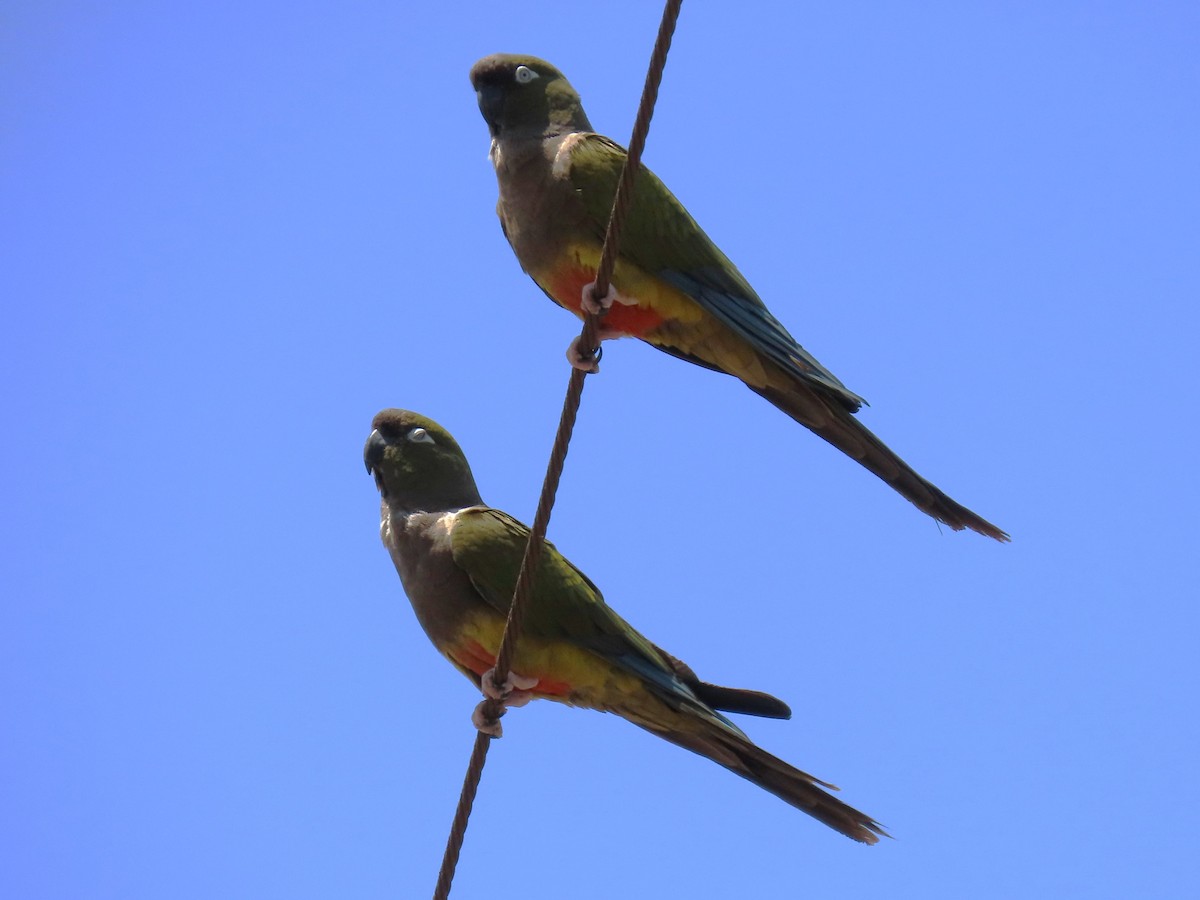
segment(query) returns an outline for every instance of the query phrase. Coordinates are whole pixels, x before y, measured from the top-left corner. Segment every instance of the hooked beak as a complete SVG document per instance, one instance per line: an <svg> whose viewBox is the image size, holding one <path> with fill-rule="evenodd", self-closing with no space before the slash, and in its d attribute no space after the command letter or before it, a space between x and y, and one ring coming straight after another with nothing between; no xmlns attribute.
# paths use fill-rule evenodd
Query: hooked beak
<svg viewBox="0 0 1200 900"><path fill-rule="evenodd" d="M482 115L488 125L490 134L494 137L498 136L500 118L503 110L505 95L504 85L484 83L477 90L477 100Z"/></svg>
<svg viewBox="0 0 1200 900"><path fill-rule="evenodd" d="M371 432L364 448L364 461L368 474L375 474L375 470L382 461L388 444L377 428Z"/></svg>

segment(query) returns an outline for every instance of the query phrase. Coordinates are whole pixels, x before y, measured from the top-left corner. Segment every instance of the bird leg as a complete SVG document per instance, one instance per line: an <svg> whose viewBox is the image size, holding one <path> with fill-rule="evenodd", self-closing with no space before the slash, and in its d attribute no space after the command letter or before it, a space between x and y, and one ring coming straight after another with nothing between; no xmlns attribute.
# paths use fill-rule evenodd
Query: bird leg
<svg viewBox="0 0 1200 900"><path fill-rule="evenodd" d="M487 699L478 704L472 714L472 721L478 730L495 738L502 737L502 726L498 718L511 707L520 707L526 705L533 697L532 688L536 686L540 679L522 676L511 671L503 684L497 684L494 680L494 668L483 673L480 678L480 687ZM500 706L500 714L494 717L488 713L493 701L498 701Z"/></svg>
<svg viewBox="0 0 1200 900"><path fill-rule="evenodd" d="M614 285L610 282L605 295L598 299L595 294L595 281L584 285L581 291L580 310L583 315L602 316L617 302L621 299ZM575 338L568 347L567 358L572 367L590 374L599 373L599 348L594 352L585 352L581 344L580 338ZM621 302L629 303L633 301L626 300Z"/></svg>
<svg viewBox="0 0 1200 900"><path fill-rule="evenodd" d="M596 374L600 372L599 361L599 353L585 352L581 346L581 337L575 337L567 348L566 356L570 364L574 368L589 374Z"/></svg>
<svg viewBox="0 0 1200 900"><path fill-rule="evenodd" d="M618 294L614 286L610 282L606 295L602 298L596 298L595 293L595 280L582 287L580 307L582 312L592 315L600 315L608 311L618 299Z"/></svg>
<svg viewBox="0 0 1200 900"><path fill-rule="evenodd" d="M499 685L494 679L495 668L486 671L480 677L480 685L484 695L492 699L503 701L506 706L518 707L527 704L532 698L531 689L538 684L539 679L535 677L527 677L511 671L505 681Z"/></svg>

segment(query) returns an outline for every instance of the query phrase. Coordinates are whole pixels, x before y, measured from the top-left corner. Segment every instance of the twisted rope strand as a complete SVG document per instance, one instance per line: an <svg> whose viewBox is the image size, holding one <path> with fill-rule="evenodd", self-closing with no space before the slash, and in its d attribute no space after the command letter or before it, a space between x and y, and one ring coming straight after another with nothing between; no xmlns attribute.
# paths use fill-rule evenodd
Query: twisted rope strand
<svg viewBox="0 0 1200 900"><path fill-rule="evenodd" d="M510 672L515 645L522 631L524 614L534 582L576 418L580 406L586 372L573 368L537 508L525 549L518 578L493 672L495 684L503 684ZM605 297L610 285L622 228L629 212L636 177L682 0L667 0L654 47L625 161L611 211L593 290L593 297ZM454 817L433 900L446 900L449 896L455 869L492 737L478 731ZM589 314L585 316L578 346L582 353L595 357L599 350L598 317ZM482 706L486 718L497 719L505 713L500 701L489 699Z"/></svg>
<svg viewBox="0 0 1200 900"><path fill-rule="evenodd" d="M483 732L477 731L463 786L453 820L450 836L439 872L434 894L434 900L446 900L449 895L463 840L491 741L491 737Z"/></svg>

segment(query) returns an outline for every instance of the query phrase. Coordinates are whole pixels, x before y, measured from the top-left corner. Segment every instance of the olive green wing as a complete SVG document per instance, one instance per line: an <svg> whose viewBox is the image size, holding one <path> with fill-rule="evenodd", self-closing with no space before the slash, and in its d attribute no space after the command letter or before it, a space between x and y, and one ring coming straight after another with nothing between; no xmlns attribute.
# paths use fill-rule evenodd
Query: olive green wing
<svg viewBox="0 0 1200 900"><path fill-rule="evenodd" d="M687 705L706 716L714 716L736 731L741 732L723 716L712 711L678 675L677 662L656 647L606 605L599 589L547 540L522 624L526 635L546 640L565 642L599 656L640 677L659 696L675 707ZM477 506L459 512L449 533L453 560L469 577L483 600L503 615L508 613L529 531L526 526L500 510Z"/></svg>
<svg viewBox="0 0 1200 900"><path fill-rule="evenodd" d="M684 293L786 371L830 391L850 410L857 410L863 402L799 344L769 310L737 268L710 239L675 196L650 170L642 165L635 180L635 190L621 240L620 255ZM604 136L587 133L573 136L563 150L569 154L568 177L583 205L588 226L597 241L602 241L626 154L624 148Z"/></svg>

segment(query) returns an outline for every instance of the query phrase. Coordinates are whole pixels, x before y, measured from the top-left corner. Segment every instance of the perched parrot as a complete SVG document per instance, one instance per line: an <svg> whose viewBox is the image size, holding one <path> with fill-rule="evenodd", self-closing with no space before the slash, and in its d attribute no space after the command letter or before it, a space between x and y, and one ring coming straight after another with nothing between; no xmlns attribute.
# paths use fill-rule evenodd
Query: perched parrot
<svg viewBox="0 0 1200 900"><path fill-rule="evenodd" d="M641 167L621 241L611 291L605 299L590 296L606 227L626 151L614 141L593 132L578 95L560 71L542 59L501 53L480 59L469 73L492 138L490 154L499 182L498 212L502 227L523 269L554 302L575 313L608 309L600 325L601 339L633 335L674 356L738 378L758 394L877 475L922 510L955 530L967 528L1004 542L1006 533L955 501L917 473L853 416L864 402L818 362L778 322L735 266L716 246L660 180ZM573 343L567 355L577 367L589 368Z"/></svg>
<svg viewBox="0 0 1200 900"><path fill-rule="evenodd" d="M718 710L787 719L791 709L780 700L760 692L720 687L700 681L689 667L650 642L607 606L598 588L547 541L515 651L510 679L499 696L491 676L529 530L508 514L484 505L464 454L448 432L432 420L407 410L387 409L375 416L363 456L382 496L381 534L421 625L439 651L480 688L517 706L535 697L616 714L662 738L707 757L855 840L874 844L884 832L877 822L825 792L828 785L763 751ZM494 724L475 720L480 729L494 734Z"/></svg>

